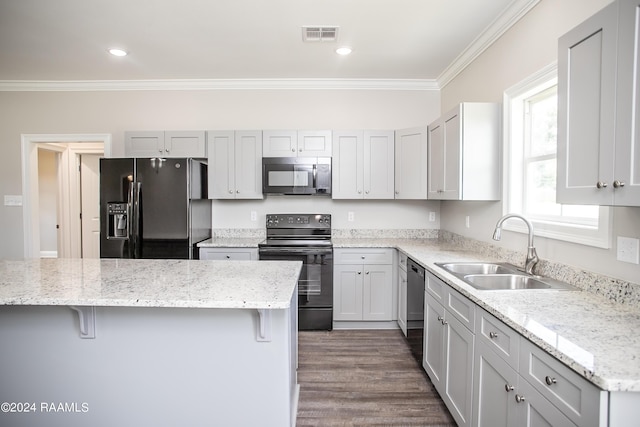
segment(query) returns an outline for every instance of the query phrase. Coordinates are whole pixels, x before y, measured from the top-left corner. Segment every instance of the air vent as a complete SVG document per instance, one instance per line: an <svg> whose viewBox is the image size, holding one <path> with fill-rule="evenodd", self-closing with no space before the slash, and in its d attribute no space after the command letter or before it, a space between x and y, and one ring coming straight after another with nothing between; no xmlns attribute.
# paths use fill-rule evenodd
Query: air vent
<svg viewBox="0 0 640 427"><path fill-rule="evenodd" d="M302 31L303 41L308 42L332 42L337 40L338 31L338 27L318 26L313 27L309 26L307 27L302 27Z"/></svg>

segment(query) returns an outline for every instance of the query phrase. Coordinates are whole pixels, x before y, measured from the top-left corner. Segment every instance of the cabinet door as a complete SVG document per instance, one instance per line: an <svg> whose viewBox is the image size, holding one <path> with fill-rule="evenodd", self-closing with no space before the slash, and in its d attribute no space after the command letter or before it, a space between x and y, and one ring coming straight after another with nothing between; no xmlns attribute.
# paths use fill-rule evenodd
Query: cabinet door
<svg viewBox="0 0 640 427"><path fill-rule="evenodd" d="M476 347L474 367L475 377L473 404L473 425L479 427L508 427L517 425L517 417L515 397L518 380L518 373L501 358L488 346L483 342L478 342Z"/></svg>
<svg viewBox="0 0 640 427"><path fill-rule="evenodd" d="M206 155L206 140L204 131L167 131L165 134L165 155L171 157L189 157L204 158Z"/></svg>
<svg viewBox="0 0 640 427"><path fill-rule="evenodd" d="M332 131L298 131L297 139L298 157L332 157Z"/></svg>
<svg viewBox="0 0 640 427"><path fill-rule="evenodd" d="M442 397L459 426L471 426L473 387L473 372L474 334L445 310L445 346L446 350L445 383L445 391Z"/></svg>
<svg viewBox="0 0 640 427"><path fill-rule="evenodd" d="M235 131L235 160L234 164L235 174L235 199L263 199L262 184L262 131Z"/></svg>
<svg viewBox="0 0 640 427"><path fill-rule="evenodd" d="M234 160L235 156L234 145L234 131L209 131L207 135L207 146L209 167L208 168L208 179L209 197L212 199L231 199L235 198L235 175Z"/></svg>
<svg viewBox="0 0 640 427"><path fill-rule="evenodd" d="M334 265L334 297L333 318L337 321L362 320L363 294L363 265Z"/></svg>
<svg viewBox="0 0 640 427"><path fill-rule="evenodd" d="M297 157L297 148L298 144L297 139L297 131L293 130L279 130L275 131L263 131L263 157Z"/></svg>
<svg viewBox="0 0 640 427"><path fill-rule="evenodd" d="M165 144L163 131L134 131L130 132L125 132L125 157L156 157L164 155L164 148Z"/></svg>
<svg viewBox="0 0 640 427"><path fill-rule="evenodd" d="M399 267L398 272L398 324L404 335L407 336L407 271ZM405 259L405 266L406 264L406 257Z"/></svg>
<svg viewBox="0 0 640 427"><path fill-rule="evenodd" d="M440 199L442 190L444 187L444 174L445 154L444 139L445 135L444 123L442 119L438 119L429 125L428 132L428 199Z"/></svg>
<svg viewBox="0 0 640 427"><path fill-rule="evenodd" d="M461 130L462 112L460 108L456 108L450 112L445 116L443 121L444 133L444 154L443 177L443 187L441 190L440 199L445 200L457 200L461 199L460 189L461 177L461 149L463 136Z"/></svg>
<svg viewBox="0 0 640 427"><path fill-rule="evenodd" d="M612 187L614 154L615 119L617 4L613 3L559 39L558 68L557 199L558 203L611 205L613 201Z"/></svg>
<svg viewBox="0 0 640 427"><path fill-rule="evenodd" d="M391 321L393 316L392 273L392 265L364 265L363 301L362 316L362 320L383 321Z"/></svg>
<svg viewBox="0 0 640 427"><path fill-rule="evenodd" d="M363 133L358 131L345 131L343 132L333 132L333 139L332 178L332 199L363 199L363 163L364 141Z"/></svg>
<svg viewBox="0 0 640 427"><path fill-rule="evenodd" d="M395 199L427 199L427 132L425 127L420 127L416 128L396 131L395 136Z"/></svg>
<svg viewBox="0 0 640 427"><path fill-rule="evenodd" d="M572 422L557 408L546 399L525 380L520 379L517 388L515 397L516 401L517 421L514 425L523 426L546 426L550 427L563 426L577 426Z"/></svg>
<svg viewBox="0 0 640 427"><path fill-rule="evenodd" d="M364 192L363 197L366 199L394 199L394 133L391 131L364 131Z"/></svg>
<svg viewBox="0 0 640 427"><path fill-rule="evenodd" d="M424 355L423 366L436 389L442 397L444 393L445 344L445 329L442 322L444 321L444 308L427 293L425 293L425 312L424 317L425 321L424 330L424 346L423 353Z"/></svg>
<svg viewBox="0 0 640 427"><path fill-rule="evenodd" d="M625 206L640 206L640 125L640 60L640 33L639 22L637 18L640 14L640 2L633 0L619 2L618 55L616 105L616 136L615 159L615 174L610 178L624 184L624 187L613 188L616 205Z"/></svg>

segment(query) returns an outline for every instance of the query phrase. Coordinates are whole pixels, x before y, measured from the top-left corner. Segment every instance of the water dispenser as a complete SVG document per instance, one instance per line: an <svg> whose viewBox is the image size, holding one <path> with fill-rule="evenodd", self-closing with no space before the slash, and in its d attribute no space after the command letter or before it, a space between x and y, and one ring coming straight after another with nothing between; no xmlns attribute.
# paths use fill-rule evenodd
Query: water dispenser
<svg viewBox="0 0 640 427"><path fill-rule="evenodd" d="M127 240L129 237L128 204L125 202L109 202L107 205L108 222L107 239L116 239Z"/></svg>

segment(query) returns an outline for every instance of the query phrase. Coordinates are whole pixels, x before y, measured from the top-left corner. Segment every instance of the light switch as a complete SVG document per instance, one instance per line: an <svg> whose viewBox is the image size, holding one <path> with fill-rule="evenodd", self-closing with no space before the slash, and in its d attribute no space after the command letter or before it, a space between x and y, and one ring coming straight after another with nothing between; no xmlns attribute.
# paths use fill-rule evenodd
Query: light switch
<svg viewBox="0 0 640 427"><path fill-rule="evenodd" d="M5 195L4 198L4 205L7 206L23 206L22 195Z"/></svg>

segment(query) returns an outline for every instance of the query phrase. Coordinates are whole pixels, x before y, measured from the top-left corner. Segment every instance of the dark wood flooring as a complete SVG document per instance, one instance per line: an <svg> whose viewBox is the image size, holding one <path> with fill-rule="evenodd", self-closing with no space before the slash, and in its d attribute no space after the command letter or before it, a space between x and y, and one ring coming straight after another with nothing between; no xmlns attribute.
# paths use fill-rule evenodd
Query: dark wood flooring
<svg viewBox="0 0 640 427"><path fill-rule="evenodd" d="M425 373L412 356L408 345L400 330L339 330L335 331L299 331L299 358L298 381L300 385L300 395L297 420L298 426L455 426L453 419Z"/></svg>

